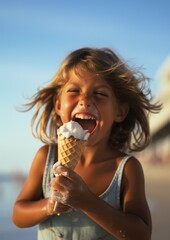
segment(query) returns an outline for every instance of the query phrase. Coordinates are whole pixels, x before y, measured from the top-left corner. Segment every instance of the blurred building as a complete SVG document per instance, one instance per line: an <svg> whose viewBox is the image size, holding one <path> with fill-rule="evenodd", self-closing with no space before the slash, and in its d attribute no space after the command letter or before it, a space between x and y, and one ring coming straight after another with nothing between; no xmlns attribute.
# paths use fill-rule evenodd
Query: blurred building
<svg viewBox="0 0 170 240"><path fill-rule="evenodd" d="M140 154L140 156L141 160L148 163L159 164L166 163L170 163L170 56L163 64L158 72L158 80L160 81L160 85L158 93L156 99L162 103L163 107L159 114L152 114L150 118L150 126L152 137L152 141L149 147L144 151Z"/></svg>

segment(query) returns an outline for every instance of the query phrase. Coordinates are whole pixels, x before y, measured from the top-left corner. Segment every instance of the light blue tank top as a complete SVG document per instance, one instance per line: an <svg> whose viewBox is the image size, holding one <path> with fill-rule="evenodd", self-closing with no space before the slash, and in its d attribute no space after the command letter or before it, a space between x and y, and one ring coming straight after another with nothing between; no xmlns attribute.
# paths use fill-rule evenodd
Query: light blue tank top
<svg viewBox="0 0 170 240"><path fill-rule="evenodd" d="M39 224L38 235L38 240L113 240L117 239L112 236L80 210L73 210L70 212L61 214L60 216L57 215L49 216L49 218ZM131 156L125 156L120 163L116 172L110 184L104 193L102 193L99 197L105 201L109 204L117 209L120 209L120 189L122 176L124 167L127 161ZM56 145L50 145L45 168L43 180L43 191L44 197L49 197L50 191L49 183L53 177L52 167L55 162L55 151Z"/></svg>

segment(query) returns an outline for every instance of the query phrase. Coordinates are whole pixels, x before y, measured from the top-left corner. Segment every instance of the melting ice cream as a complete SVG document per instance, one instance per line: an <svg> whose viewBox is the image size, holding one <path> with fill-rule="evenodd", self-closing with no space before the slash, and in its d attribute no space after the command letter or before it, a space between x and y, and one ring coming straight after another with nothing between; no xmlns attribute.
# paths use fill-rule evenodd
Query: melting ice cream
<svg viewBox="0 0 170 240"><path fill-rule="evenodd" d="M83 140L87 140L90 134L88 131L89 130L84 130L79 123L78 123L74 121L70 121L70 122L65 123L59 128L57 133L59 134L57 135L62 135L63 138L66 138L73 137L77 139Z"/></svg>

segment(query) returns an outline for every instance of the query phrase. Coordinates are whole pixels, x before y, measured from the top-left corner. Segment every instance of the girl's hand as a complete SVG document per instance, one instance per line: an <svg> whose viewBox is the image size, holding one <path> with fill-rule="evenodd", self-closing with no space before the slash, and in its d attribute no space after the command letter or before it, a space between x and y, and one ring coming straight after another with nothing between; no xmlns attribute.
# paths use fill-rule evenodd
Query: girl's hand
<svg viewBox="0 0 170 240"><path fill-rule="evenodd" d="M53 172L55 176L55 177L51 182L50 184L53 190L57 192L56 197L57 201L65 205L67 205L73 208L81 208L86 204L88 203L88 198L89 200L92 193L89 190L87 186L79 175L72 170L63 166L59 165L58 166L53 168Z"/></svg>
<svg viewBox="0 0 170 240"><path fill-rule="evenodd" d="M47 208L47 215L50 216L48 215L53 215L55 214L60 215L61 213L65 213L70 211L72 209L68 206L63 204L58 201L56 201L52 200L51 195L50 198L48 200L46 210Z"/></svg>

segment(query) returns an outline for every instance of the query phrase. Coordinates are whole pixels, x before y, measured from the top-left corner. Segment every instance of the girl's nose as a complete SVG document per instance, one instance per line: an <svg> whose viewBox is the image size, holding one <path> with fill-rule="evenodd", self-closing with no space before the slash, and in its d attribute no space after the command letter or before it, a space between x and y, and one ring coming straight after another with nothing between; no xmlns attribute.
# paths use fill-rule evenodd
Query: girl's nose
<svg viewBox="0 0 170 240"><path fill-rule="evenodd" d="M90 101L86 99L83 99L79 101L79 106L83 108L87 108L88 106L88 108L92 106L91 105Z"/></svg>
<svg viewBox="0 0 170 240"><path fill-rule="evenodd" d="M90 96L88 95L84 95L82 96L81 97L79 102L79 106L82 107L86 108L89 107L87 108L91 107L92 104L91 103Z"/></svg>

